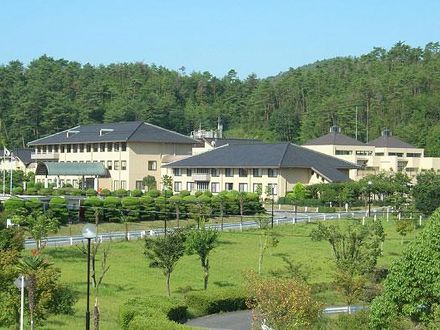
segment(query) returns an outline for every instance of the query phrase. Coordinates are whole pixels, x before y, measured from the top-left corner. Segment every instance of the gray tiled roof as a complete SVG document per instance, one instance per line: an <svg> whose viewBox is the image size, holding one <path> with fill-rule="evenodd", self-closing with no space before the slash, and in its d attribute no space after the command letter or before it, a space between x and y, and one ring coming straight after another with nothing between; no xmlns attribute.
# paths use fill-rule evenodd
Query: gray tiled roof
<svg viewBox="0 0 440 330"><path fill-rule="evenodd" d="M38 175L67 175L90 176L108 176L108 171L102 163L75 163L53 162L42 162L37 164L36 173Z"/></svg>
<svg viewBox="0 0 440 330"><path fill-rule="evenodd" d="M17 157L26 165L30 164L32 162L31 155L33 149L29 148L15 148L17 149L10 150L15 157ZM0 148L0 158L3 157L4 152L4 148Z"/></svg>
<svg viewBox="0 0 440 330"><path fill-rule="evenodd" d="M332 181L344 181L349 180L347 176L337 169L349 169L358 168L357 165L296 145L289 143L280 143L274 144L260 143L258 144L233 144L220 147L207 152L165 165L165 167L178 168L204 168L208 167L223 168L237 167L250 168L309 168L318 172Z"/></svg>
<svg viewBox="0 0 440 330"><path fill-rule="evenodd" d="M213 146L218 147L223 146L229 144L246 144L263 143L261 142L263 141L254 139L234 138L206 138L204 139L212 145L212 142L214 142Z"/></svg>
<svg viewBox="0 0 440 330"><path fill-rule="evenodd" d="M416 148L416 147L397 138L393 136L392 136L383 135L369 142L368 145L371 145L377 147L398 148Z"/></svg>
<svg viewBox="0 0 440 330"><path fill-rule="evenodd" d="M151 124L138 121L130 122L108 123L100 124L82 125L54 134L32 141L28 143L31 146L37 145L58 144L81 143L108 142L155 142L185 144L194 144L196 141L186 136ZM110 130L100 136L101 129Z"/></svg>
<svg viewBox="0 0 440 330"><path fill-rule="evenodd" d="M366 145L362 142L350 137L340 133L336 132L331 132L327 134L317 138L310 140L304 143L303 145L339 145L360 146L364 146Z"/></svg>

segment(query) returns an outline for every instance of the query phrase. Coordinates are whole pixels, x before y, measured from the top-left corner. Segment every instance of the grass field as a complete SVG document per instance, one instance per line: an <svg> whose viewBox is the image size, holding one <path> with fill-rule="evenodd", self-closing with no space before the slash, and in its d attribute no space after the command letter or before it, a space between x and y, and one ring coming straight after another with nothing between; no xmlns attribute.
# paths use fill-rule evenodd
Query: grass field
<svg viewBox="0 0 440 330"><path fill-rule="evenodd" d="M101 329L118 329L117 317L120 304L131 297L147 295L165 295L165 279L160 270L149 268L143 254L143 240L127 242L118 242L106 243L112 245L109 259L110 269L99 292L101 312ZM267 250L263 266L264 272L283 268L280 256L286 255L303 264L311 271L310 283L331 282L334 269L330 246L327 242L313 242L308 236L315 224L307 224L287 225L276 228L280 235L280 242L277 248ZM211 256L210 290L218 290L225 287L243 286L243 272L250 269L258 270L258 247L259 237L257 231L245 231L243 232L224 232L221 236L221 243ZM44 252L54 264L62 270L62 281L78 292L80 298L76 306L76 313L72 316L55 316L49 318L43 329L84 329L86 293L86 258L77 247L64 247L62 248L46 248ZM171 282L173 296L180 296L179 289L191 287L192 290L202 290L203 284L201 267L195 256L185 256L178 264L172 275ZM394 230L394 221L384 222L386 237L383 256L379 260L379 265L389 265L392 260L401 254L402 248L400 237ZM326 305L343 304L343 299L336 292L325 292L317 295ZM411 241L420 230L411 233L406 239Z"/></svg>

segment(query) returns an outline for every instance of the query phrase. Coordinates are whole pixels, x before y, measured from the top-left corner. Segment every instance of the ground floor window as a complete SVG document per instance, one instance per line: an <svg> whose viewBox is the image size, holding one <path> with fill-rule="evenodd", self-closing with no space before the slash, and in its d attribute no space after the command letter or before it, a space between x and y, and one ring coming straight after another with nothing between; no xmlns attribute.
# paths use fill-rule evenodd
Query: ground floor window
<svg viewBox="0 0 440 330"><path fill-rule="evenodd" d="M218 193L220 189L220 183L216 182L212 182L211 185L211 192L214 193Z"/></svg>
<svg viewBox="0 0 440 330"><path fill-rule="evenodd" d="M174 182L174 191L176 192L180 192L182 188L182 182Z"/></svg>
<svg viewBox="0 0 440 330"><path fill-rule="evenodd" d="M248 184L246 183L239 183L239 192L247 192L248 190Z"/></svg>
<svg viewBox="0 0 440 330"><path fill-rule="evenodd" d="M226 191L230 191L233 190L233 183L225 183L225 189Z"/></svg>
<svg viewBox="0 0 440 330"><path fill-rule="evenodd" d="M143 181L141 181L137 180L135 184L137 190L142 190L143 188Z"/></svg>
<svg viewBox="0 0 440 330"><path fill-rule="evenodd" d="M253 192L256 193L262 193L262 183L254 183L253 186Z"/></svg>
<svg viewBox="0 0 440 330"><path fill-rule="evenodd" d="M200 191L205 191L209 189L209 182L208 182L202 181L204 182L197 182L197 190Z"/></svg>
<svg viewBox="0 0 440 330"><path fill-rule="evenodd" d="M275 183L272 184L268 184L268 191L267 191L269 195L277 195L278 193L277 188L277 184L273 184Z"/></svg>
<svg viewBox="0 0 440 330"><path fill-rule="evenodd" d="M125 189L126 191L127 187L127 182L125 180L121 180L121 189Z"/></svg>
<svg viewBox="0 0 440 330"><path fill-rule="evenodd" d="M116 190L120 189L120 184L119 180L114 180L113 182L113 186L114 190Z"/></svg>
<svg viewBox="0 0 440 330"><path fill-rule="evenodd" d="M187 182L187 185L186 190L190 191L190 192L194 191L194 182Z"/></svg>

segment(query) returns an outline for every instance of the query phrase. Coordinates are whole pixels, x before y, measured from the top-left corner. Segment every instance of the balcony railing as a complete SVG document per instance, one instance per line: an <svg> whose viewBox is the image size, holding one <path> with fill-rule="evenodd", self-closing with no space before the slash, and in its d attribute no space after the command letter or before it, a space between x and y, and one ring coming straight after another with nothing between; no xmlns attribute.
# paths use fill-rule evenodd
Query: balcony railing
<svg viewBox="0 0 440 330"><path fill-rule="evenodd" d="M211 175L209 174L193 174L192 177L193 181L197 182L198 181L210 181L211 177Z"/></svg>
<svg viewBox="0 0 440 330"><path fill-rule="evenodd" d="M44 153L31 153L31 159L34 160L55 160L59 159L59 153L57 152L48 152Z"/></svg>

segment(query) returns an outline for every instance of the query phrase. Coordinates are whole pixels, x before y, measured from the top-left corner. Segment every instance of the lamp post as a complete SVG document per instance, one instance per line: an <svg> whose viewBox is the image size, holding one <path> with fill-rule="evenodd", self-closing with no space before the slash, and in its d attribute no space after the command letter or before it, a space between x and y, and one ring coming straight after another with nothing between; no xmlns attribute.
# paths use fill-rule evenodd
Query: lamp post
<svg viewBox="0 0 440 330"><path fill-rule="evenodd" d="M371 215L371 193L372 181L368 181L368 217L372 216Z"/></svg>
<svg viewBox="0 0 440 330"><path fill-rule="evenodd" d="M20 307L20 330L23 330L24 328L24 290L25 288L28 284L27 280L26 280L24 275L20 275L14 282L14 283L18 289L20 289L21 302Z"/></svg>
<svg viewBox="0 0 440 330"><path fill-rule="evenodd" d="M86 317L86 330L90 330L90 255L91 239L96 238L97 233L97 229L95 225L90 223L85 225L82 229L82 236L87 239L88 243L87 256L87 296Z"/></svg>

